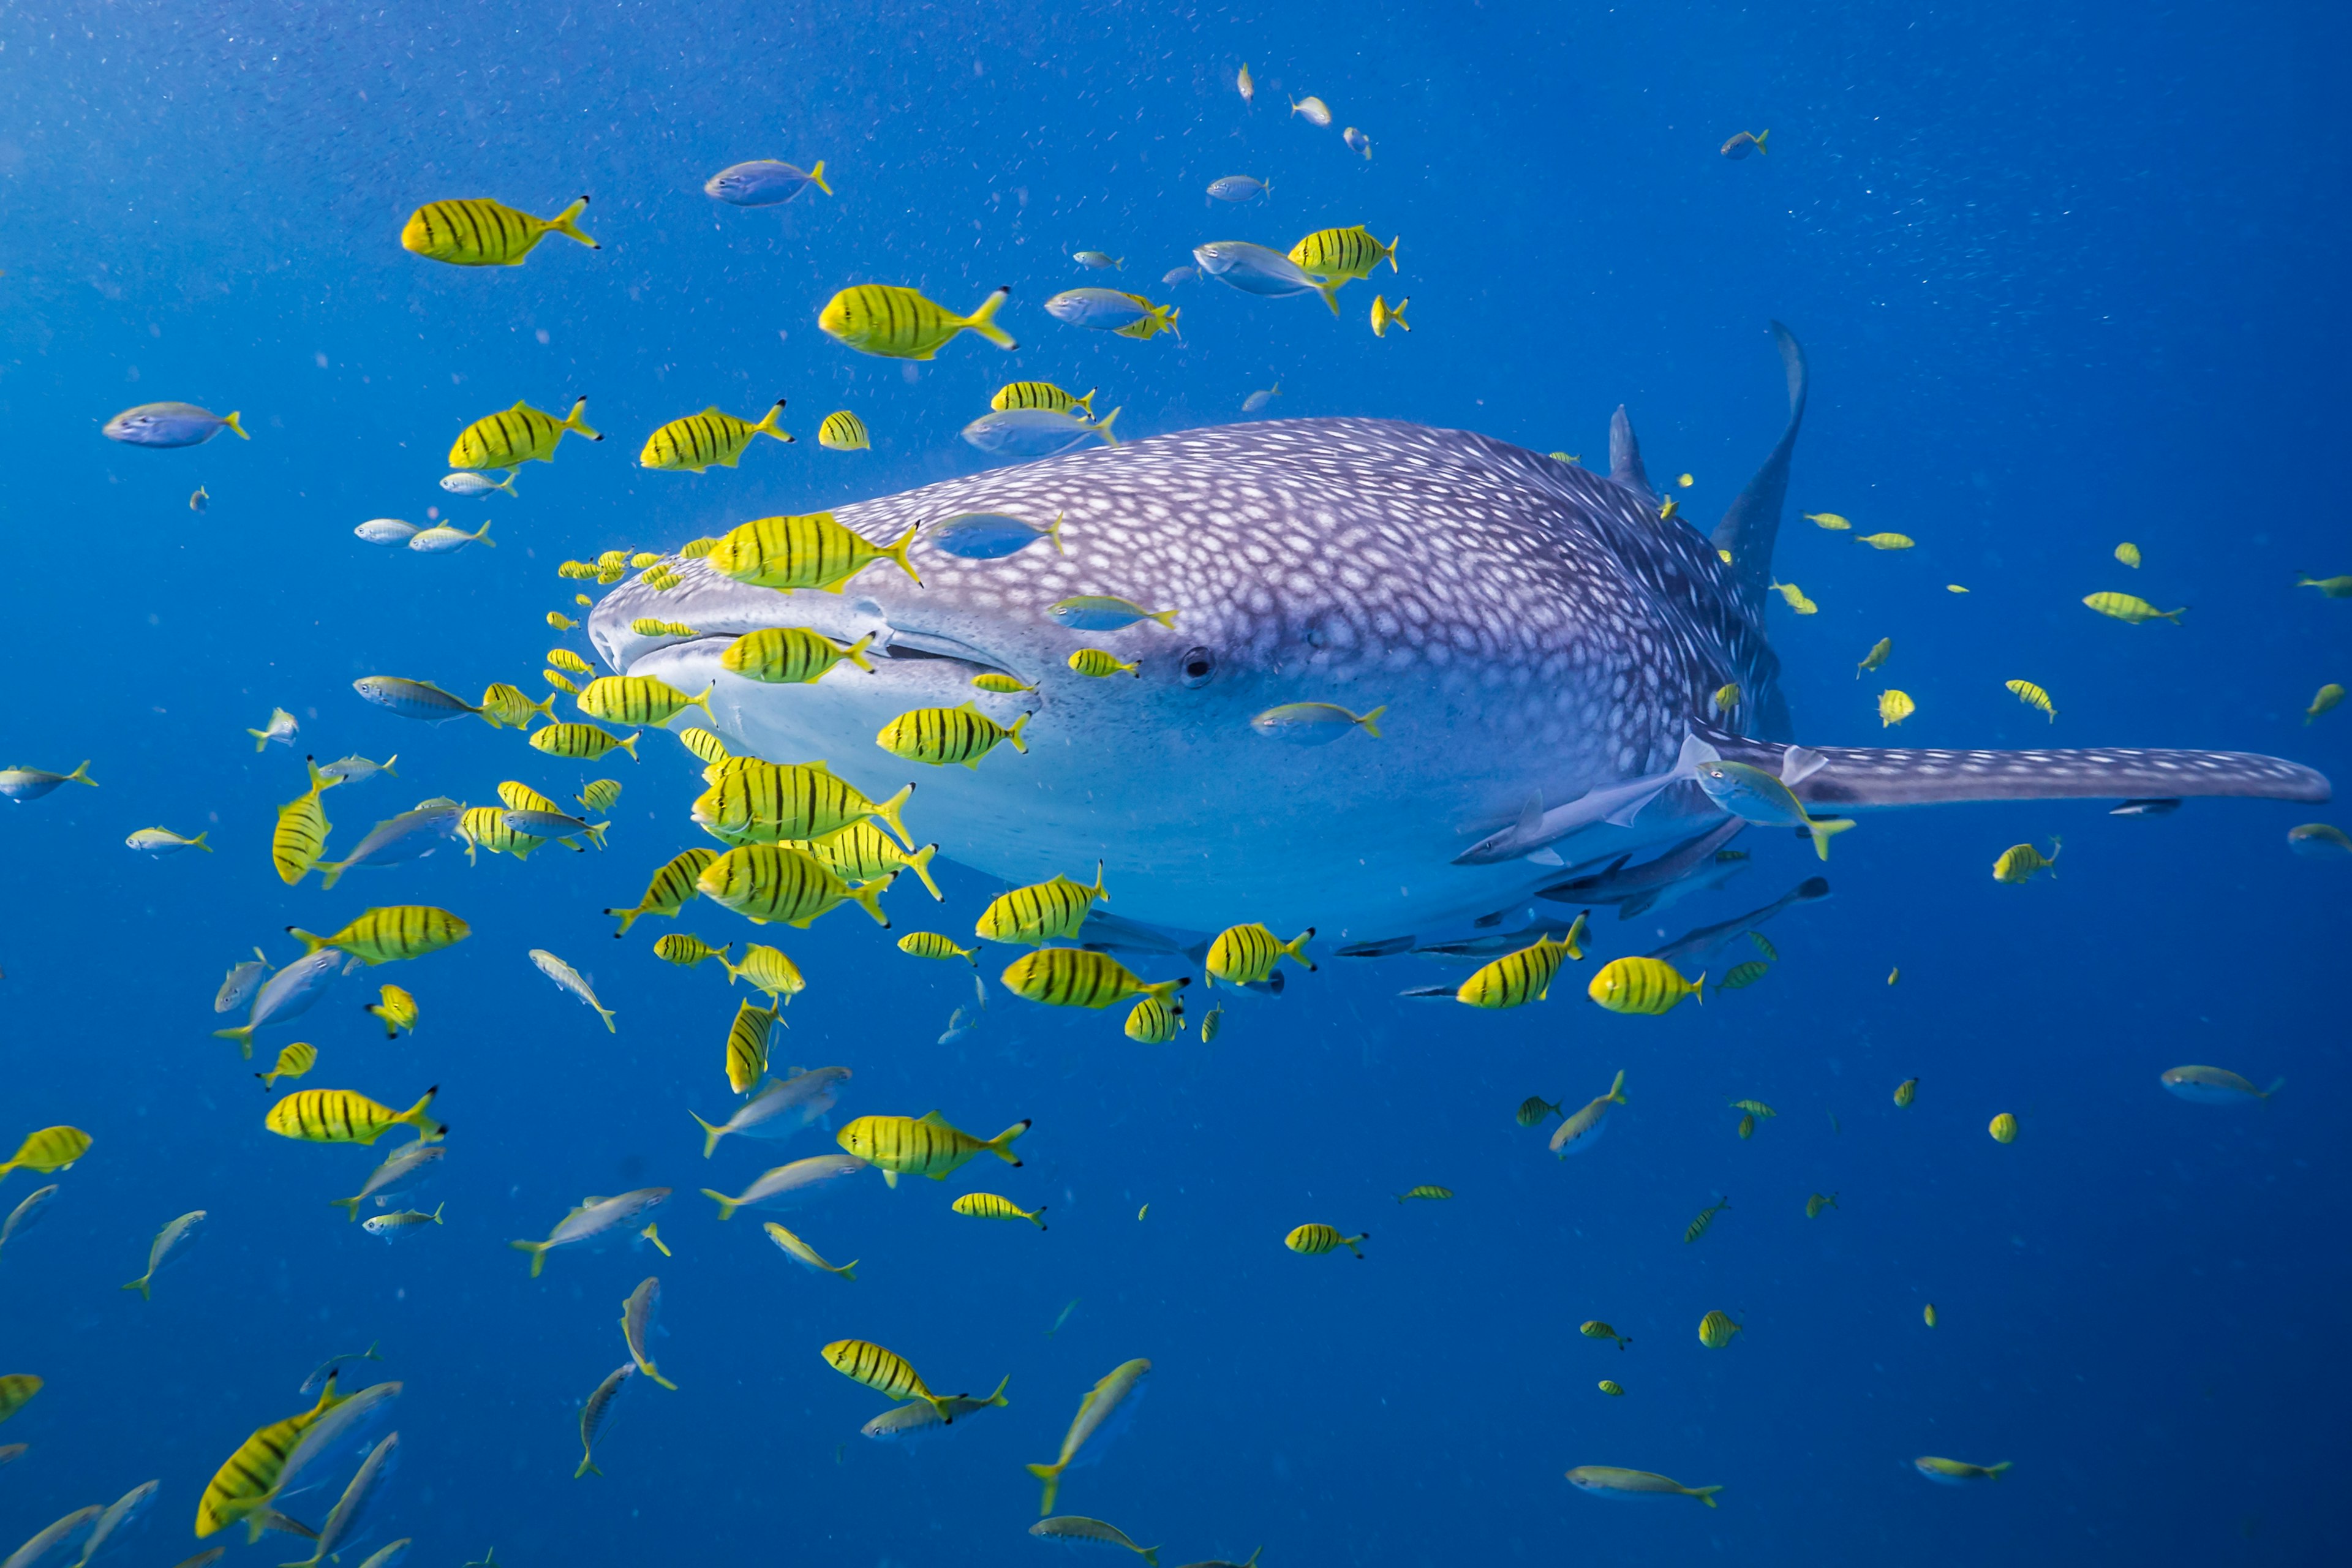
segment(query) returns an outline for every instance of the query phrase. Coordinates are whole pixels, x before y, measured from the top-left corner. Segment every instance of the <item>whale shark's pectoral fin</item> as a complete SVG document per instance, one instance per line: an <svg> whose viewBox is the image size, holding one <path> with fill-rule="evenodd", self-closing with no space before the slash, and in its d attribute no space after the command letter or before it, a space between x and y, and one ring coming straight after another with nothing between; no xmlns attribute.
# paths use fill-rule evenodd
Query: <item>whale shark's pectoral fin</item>
<svg viewBox="0 0 2352 1568"><path fill-rule="evenodd" d="M2327 777L2302 764L2261 754L2203 751L2105 748L2072 750L1969 751L1823 747L1814 751L1822 762L1791 787L1809 810L1845 810L2004 800L2179 798L2195 796L2245 797L2317 803L2332 798ZM1725 757L1772 771L1781 766L1787 748L1710 731L1708 737Z"/></svg>
<svg viewBox="0 0 2352 1568"><path fill-rule="evenodd" d="M1622 404L1612 416L1610 431L1610 477L1615 482L1626 486L1646 499L1654 500L1655 495L1647 478L1638 441L1625 408Z"/></svg>
<svg viewBox="0 0 2352 1568"><path fill-rule="evenodd" d="M1808 369L1803 348L1783 324L1776 321L1769 324L1785 365L1790 414L1781 437L1763 464L1726 512L1711 539L1717 550L1728 553L1730 574L1742 604L1751 616L1760 621L1764 598L1772 576L1772 553L1783 507L1791 456L1804 414L1808 394Z"/></svg>

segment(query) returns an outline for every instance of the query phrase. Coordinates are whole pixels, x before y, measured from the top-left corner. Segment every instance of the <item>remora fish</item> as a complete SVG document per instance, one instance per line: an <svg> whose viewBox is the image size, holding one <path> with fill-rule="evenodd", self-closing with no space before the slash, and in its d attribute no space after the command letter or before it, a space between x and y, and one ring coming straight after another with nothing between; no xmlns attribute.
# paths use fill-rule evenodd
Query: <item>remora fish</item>
<svg viewBox="0 0 2352 1568"><path fill-rule="evenodd" d="M775 594L682 562L669 592L625 583L601 599L588 629L610 668L692 690L719 681L719 730L730 751L785 759L820 757L876 799L904 783L871 738L901 712L965 702L975 674L1008 673L1036 689L983 701L1001 724L1029 710L1033 756L1021 767L939 770L924 781L925 830L982 874L1017 887L1103 858L1123 916L1184 931L1215 931L1240 908L1276 930L1318 925L1334 942L1432 930L1522 900L1559 874L1519 858L1455 865L1467 848L1519 821L1526 802L1578 804L1675 772L1687 737L1776 775L1794 731L1765 626L1775 536L1807 388L1803 353L1779 328L1791 415L1778 446L1711 536L1660 512L1628 420L1615 419L1608 475L1469 433L1370 419L1258 420L1089 448L835 509L839 523L872 542L969 510L1066 519L1071 535L1124 542L1099 560L1033 551L983 563L922 552L922 579L869 572L845 592ZM2328 781L2294 763L2231 752L2124 751L1967 752L1822 747L1798 796L1824 812L1984 800L2223 795L2324 801ZM718 662L730 639L785 620L847 645L871 634L874 677L768 689L735 679ZM1044 613L1071 593L1122 595L1181 611L1176 632L1146 622L1115 635L1143 677L1113 687L1066 668L1076 640ZM1585 823L1558 850L1571 864L1682 842L1726 818L1694 785L1668 778L1629 823ZM1248 721L1272 706L1318 700L1385 711L1378 743L1310 751L1270 742ZM1311 805L1316 831L1299 834L1292 813L1235 813L1236 799ZM649 617L695 626L697 641L647 638L630 624ZM1729 683L1744 693L1725 731L1708 719L1710 696Z"/></svg>

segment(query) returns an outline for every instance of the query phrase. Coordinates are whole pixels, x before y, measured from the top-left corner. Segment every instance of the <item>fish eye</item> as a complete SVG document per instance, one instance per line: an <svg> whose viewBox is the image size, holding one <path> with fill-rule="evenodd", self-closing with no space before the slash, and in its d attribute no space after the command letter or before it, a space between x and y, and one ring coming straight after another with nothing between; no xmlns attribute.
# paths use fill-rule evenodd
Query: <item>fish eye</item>
<svg viewBox="0 0 2352 1568"><path fill-rule="evenodd" d="M1204 647L1193 647L1182 656L1180 666L1183 684L1191 688L1196 688L1204 684L1211 679L1214 668L1214 657L1212 651Z"/></svg>

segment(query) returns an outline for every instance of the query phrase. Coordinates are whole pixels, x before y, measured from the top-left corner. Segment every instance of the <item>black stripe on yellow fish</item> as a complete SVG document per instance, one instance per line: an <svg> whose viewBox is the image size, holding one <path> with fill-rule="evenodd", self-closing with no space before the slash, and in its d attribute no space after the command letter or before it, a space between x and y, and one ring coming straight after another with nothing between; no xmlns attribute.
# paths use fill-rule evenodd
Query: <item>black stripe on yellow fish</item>
<svg viewBox="0 0 2352 1568"><path fill-rule="evenodd" d="M1017 995L1050 1005L1099 1009L1139 994L1151 995L1166 1003L1191 982L1191 977L1146 984L1108 953L1071 948L1043 948L1017 959L1002 973L1002 983Z"/></svg>
<svg viewBox="0 0 2352 1568"><path fill-rule="evenodd" d="M685 902L698 896L697 879L719 858L716 851L697 847L681 852L656 871L638 904L633 908L606 909L604 912L620 918L622 924L614 938L625 937L635 920L646 915L674 916Z"/></svg>
<svg viewBox="0 0 2352 1568"><path fill-rule="evenodd" d="M991 901L975 925L975 935L987 941L1039 944L1055 940L1075 940L1094 901L1109 902L1104 885L1103 863L1098 860L1096 882L1089 887L1059 874L1050 882L1012 889Z"/></svg>

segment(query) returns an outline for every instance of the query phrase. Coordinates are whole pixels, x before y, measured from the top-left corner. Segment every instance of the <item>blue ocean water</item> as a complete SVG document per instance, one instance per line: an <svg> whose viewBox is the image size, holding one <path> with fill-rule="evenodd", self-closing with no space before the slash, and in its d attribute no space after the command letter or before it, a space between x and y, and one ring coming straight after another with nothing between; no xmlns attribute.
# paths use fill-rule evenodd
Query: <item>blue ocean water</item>
<svg viewBox="0 0 2352 1568"><path fill-rule="evenodd" d="M1622 932L1604 910L1603 954L1638 950L1826 869L1832 900L1780 918L1769 979L1659 1019L1590 1006L1573 966L1547 1004L1486 1016L1394 994L1436 967L1324 957L1278 1000L1229 1004L1225 1030L1145 1047L996 991L980 1028L934 1043L972 983L961 965L915 966L852 910L788 934L810 988L789 1010L782 1061L851 1067L836 1122L933 1108L981 1135L1033 1118L1021 1169L853 1188L782 1217L859 1280L807 1275L695 1191L829 1149L724 1142L708 1162L688 1112L725 1108L715 1069L734 997L657 961L647 937L752 929L704 903L615 942L601 910L635 901L651 868L698 841L685 807L700 786L676 746L583 771L471 721L427 730L355 698L358 677L530 684L562 561L976 471L955 438L1015 375L1098 385L1129 437L1237 419L1249 391L1279 383L1269 416L1379 415L1463 428L1598 462L1626 404L1654 474L1709 525L1771 445L1784 405L1766 322L1786 321L1814 367L1776 571L1821 606L1772 636L1812 744L2201 746L2274 752L2341 775L2351 717L2303 718L2322 681L2347 679L2345 606L2292 585L2352 568L2333 461L2348 404L2336 8L30 5L0 7L0 425L10 441L7 754L99 789L0 809L0 1144L38 1126L97 1141L69 1172L0 1182L0 1210L55 1180L51 1212L0 1254L0 1368L47 1384L0 1434L0 1543L161 1479L143 1528L100 1561L174 1563L198 1494L322 1358L382 1342L403 1464L362 1552L400 1535L410 1563L805 1560L846 1568L1038 1561L1035 1483L1081 1396L1131 1356L1155 1368L1131 1428L1060 1505L1113 1521L1172 1563L2339 1561L2346 866L2290 855L2284 830L2330 809L2194 801L2158 820L2034 804L1874 817L1824 868L1777 834L1728 888ZM266 865L301 753L399 755L398 774L324 797L337 848L425 795L625 784L605 853L394 869L281 887ZM294 1038L319 1047L312 1083L399 1105L438 1084L446 1224L392 1247L327 1201L356 1191L377 1153L283 1140L248 1074ZM446 954L348 980L248 1066L209 1032L221 973L371 902L441 904L473 925ZM1214 238L1289 241L1329 224L1403 238L1337 322L1313 302L1151 281ZM957 310L1009 283L1006 355L968 336L919 367L848 353L817 309L856 282L903 283ZM942 1392L1008 1378L1011 1403L908 1454L857 1435L884 1405L816 1352L846 1335L905 1352ZM439 267L398 245L404 218L459 195L549 214L588 192L594 254L556 237L517 269ZM580 395L610 437L459 502L435 487L468 420ZM582 1195L667 1184L674 1256L559 1252L542 1278L504 1244L544 1234ZM736 470L671 476L631 464L645 432L712 402L751 416L790 397L791 449L762 442ZM1060 327L1038 308L1092 247L1127 259L1112 280L1181 305L1181 342ZM656 1342L675 1394L640 1381L574 1480L579 1402L622 1360L621 1300L649 1273L668 1336ZM151 452L104 442L110 416L159 398L239 411L252 441ZM824 160L837 195L751 210L701 193L717 169L752 157ZM1628 1076L1612 1131L1558 1164L1510 1112ZM496 548L429 559L357 542L375 516L492 522ZM1720 1508L1580 1496L1562 1472L1621 1465L1717 1486ZM2182 1062L2284 1078L2274 1101L2234 1111L2179 1101L2157 1075ZM205 1236L151 1302L119 1289L173 1215L202 1208ZM1852 665L1883 635L1920 710L1888 738ZM891 895L900 925L961 931L998 885L942 867L948 906ZM2076 602L2101 588L2189 605L2184 625L2124 627ZM949 1194L983 1188L1046 1205L1049 1231L970 1222ZM2063 836L2056 878L2004 887L1984 873L2005 847ZM617 1034L524 961L552 949L592 976ZM424 1018L398 1042L359 1009L384 978L415 992ZM1370 1232L1363 1262L1282 1248L1302 1220ZM1931 1453L2015 1467L1997 1484L1936 1488L1909 1468ZM134 856L133 829L208 830L218 854ZM1919 546L1898 555L1798 520L1835 510ZM820 450L814 421L855 406L870 453ZM1368 294L1412 296L1410 335L1364 330ZM292 711L295 750L251 748L245 727ZM2055 727L2001 690L2028 676L2057 699ZM1202 188L1234 173L1272 180L1247 207ZM1727 161L1726 137L1769 127L1769 154ZM1745 1331L1726 1350L1693 1330L1712 1308ZM315 1524L347 1474L286 1503ZM1742 1141L1729 1099L1780 1113ZM1320 132L1285 111L1314 92L1333 107Z"/></svg>

